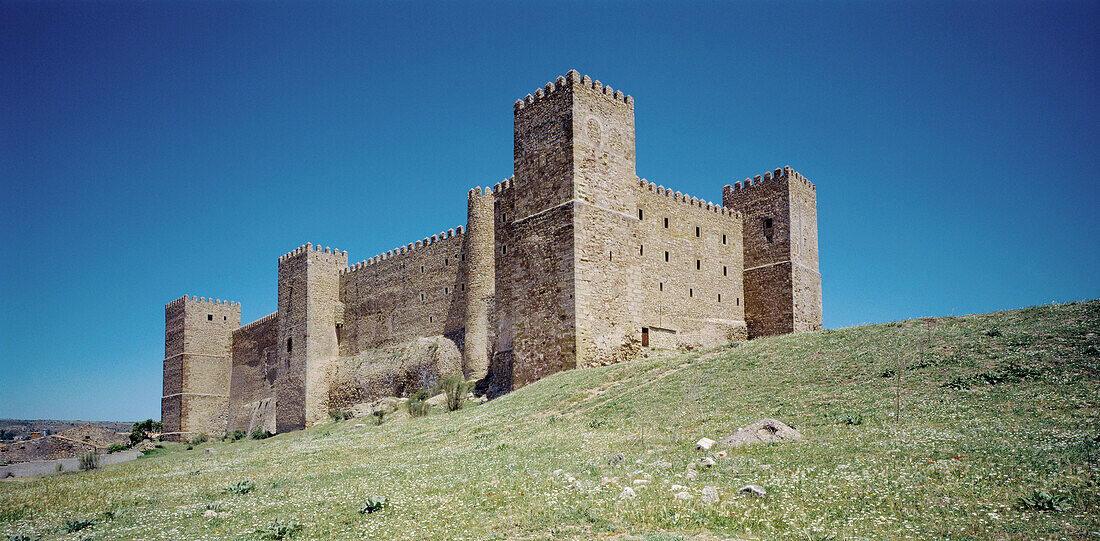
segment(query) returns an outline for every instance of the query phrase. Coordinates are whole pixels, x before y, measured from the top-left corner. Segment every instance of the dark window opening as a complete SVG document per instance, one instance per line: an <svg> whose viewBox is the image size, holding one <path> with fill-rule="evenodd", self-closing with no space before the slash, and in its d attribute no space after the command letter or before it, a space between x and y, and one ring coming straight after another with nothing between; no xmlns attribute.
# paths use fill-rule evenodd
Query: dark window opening
<svg viewBox="0 0 1100 541"><path fill-rule="evenodd" d="M701 270L701 260L698 260L698 258L696 262L697 270Z"/></svg>
<svg viewBox="0 0 1100 541"><path fill-rule="evenodd" d="M638 209L638 216L639 220L642 220L643 218L643 209Z"/></svg>
<svg viewBox="0 0 1100 541"><path fill-rule="evenodd" d="M640 245L639 248L639 255L644 255L644 245Z"/></svg>
<svg viewBox="0 0 1100 541"><path fill-rule="evenodd" d="M700 227L696 227L695 230L695 235L696 237L700 237Z"/></svg>
<svg viewBox="0 0 1100 541"><path fill-rule="evenodd" d="M502 221L506 223L507 223L507 214L502 214Z"/></svg>
<svg viewBox="0 0 1100 541"><path fill-rule="evenodd" d="M739 300L739 296L737 299L736 297L736 305L739 306L740 306Z"/></svg>
<svg viewBox="0 0 1100 541"><path fill-rule="evenodd" d="M659 291L663 291L663 282L660 282L659 285Z"/></svg>
<svg viewBox="0 0 1100 541"><path fill-rule="evenodd" d="M425 271L425 266L421 265L420 268L420 272L423 274Z"/></svg>
<svg viewBox="0 0 1100 541"><path fill-rule="evenodd" d="M773 219L769 217L763 219L763 231L767 242L773 242Z"/></svg>
<svg viewBox="0 0 1100 541"><path fill-rule="evenodd" d="M717 300L720 304L721 302L721 296L720 292L717 296Z"/></svg>
<svg viewBox="0 0 1100 541"><path fill-rule="evenodd" d="M420 300L423 301L425 300L425 296L424 293L420 293L419 296L420 296Z"/></svg>
<svg viewBox="0 0 1100 541"><path fill-rule="evenodd" d="M727 267L725 266L723 266L723 276L727 276Z"/></svg>
<svg viewBox="0 0 1100 541"><path fill-rule="evenodd" d="M429 323L433 323L434 319L433 316L429 316Z"/></svg>
<svg viewBox="0 0 1100 541"><path fill-rule="evenodd" d="M665 251L664 256L666 262L668 262L670 260L669 253L668 251Z"/></svg>
<svg viewBox="0 0 1100 541"><path fill-rule="evenodd" d="M613 253L612 251L609 251L609 261L612 261Z"/></svg>
<svg viewBox="0 0 1100 541"><path fill-rule="evenodd" d="M727 238L725 234L723 234L722 237L722 243L725 244L727 243Z"/></svg>
<svg viewBox="0 0 1100 541"><path fill-rule="evenodd" d="M223 321L227 321L227 316L223 316Z"/></svg>
<svg viewBox="0 0 1100 541"><path fill-rule="evenodd" d="M693 297L693 289L691 288L689 288L689 297Z"/></svg>
<svg viewBox="0 0 1100 541"><path fill-rule="evenodd" d="M338 323L335 326L335 332L338 345L341 341L341 338L342 324Z"/></svg>
<svg viewBox="0 0 1100 541"><path fill-rule="evenodd" d="M465 261L465 254L461 254L460 257L460 261Z"/></svg>
<svg viewBox="0 0 1100 541"><path fill-rule="evenodd" d="M465 291L465 285L463 282L461 285L460 283L461 291Z"/></svg>
<svg viewBox="0 0 1100 541"><path fill-rule="evenodd" d="M208 314L208 321L212 321L213 319L213 318L212 314Z"/></svg>
<svg viewBox="0 0 1100 541"><path fill-rule="evenodd" d="M643 342L641 344L644 348L649 346L649 328L642 328L642 337L641 341Z"/></svg>
<svg viewBox="0 0 1100 541"><path fill-rule="evenodd" d="M288 338L286 347L288 353L292 351L292 338Z"/></svg>
<svg viewBox="0 0 1100 541"><path fill-rule="evenodd" d="M507 251L507 249L506 245L502 245L502 255L506 255Z"/></svg>
<svg viewBox="0 0 1100 541"><path fill-rule="evenodd" d="M449 265L449 262L447 258L445 258L444 261L444 265L447 266Z"/></svg>
<svg viewBox="0 0 1100 541"><path fill-rule="evenodd" d="M444 293L447 294L449 294L449 288L447 287L444 288Z"/></svg>
<svg viewBox="0 0 1100 541"><path fill-rule="evenodd" d="M669 220L666 216L666 218L664 218L664 228L669 228Z"/></svg>

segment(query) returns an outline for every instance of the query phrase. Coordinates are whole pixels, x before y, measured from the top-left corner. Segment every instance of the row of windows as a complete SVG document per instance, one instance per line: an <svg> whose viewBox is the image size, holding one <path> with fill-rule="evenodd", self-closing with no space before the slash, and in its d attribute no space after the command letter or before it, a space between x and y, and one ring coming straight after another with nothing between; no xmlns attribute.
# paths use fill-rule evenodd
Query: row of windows
<svg viewBox="0 0 1100 541"><path fill-rule="evenodd" d="M694 288L688 288L688 298L694 298ZM659 282L659 291L664 292L664 282ZM717 302L722 303L722 294L718 292L717 297ZM736 306L740 306L740 297L735 297Z"/></svg>
<svg viewBox="0 0 1100 541"><path fill-rule="evenodd" d="M451 293L450 287L444 286L444 295L447 295ZM422 291L419 295L421 301L426 301L426 294ZM465 292L465 284L461 282L460 287L460 291Z"/></svg>
<svg viewBox="0 0 1100 541"><path fill-rule="evenodd" d="M670 227L669 222L669 218L665 217L663 220L663 225L666 230ZM701 228L697 225L695 228L695 237L701 237ZM638 209L638 216L639 220L643 220L644 216L643 209ZM722 233L722 244L727 244L727 235Z"/></svg>

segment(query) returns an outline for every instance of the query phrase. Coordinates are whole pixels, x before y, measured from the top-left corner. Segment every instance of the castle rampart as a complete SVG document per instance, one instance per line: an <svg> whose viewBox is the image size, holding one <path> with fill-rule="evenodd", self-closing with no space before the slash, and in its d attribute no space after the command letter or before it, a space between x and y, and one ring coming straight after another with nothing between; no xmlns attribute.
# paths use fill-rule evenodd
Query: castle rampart
<svg viewBox="0 0 1100 541"><path fill-rule="evenodd" d="M278 258L278 312L240 327L239 304L184 297L166 305L166 344L163 419L178 434L232 429L286 432L323 420L328 410L389 393L407 393L455 370L479 382L478 392L503 393L561 370L629 360L647 347L704 346L761 335L820 329L820 276L817 271L816 186L788 166L724 187L722 203L711 202L641 179L636 175L634 98L572 70L514 103L514 175L489 187L476 187L467 192L467 224L402 245L349 266L347 252L306 244ZM380 356L411 355L393 366L362 366L363 359L374 363Z"/></svg>

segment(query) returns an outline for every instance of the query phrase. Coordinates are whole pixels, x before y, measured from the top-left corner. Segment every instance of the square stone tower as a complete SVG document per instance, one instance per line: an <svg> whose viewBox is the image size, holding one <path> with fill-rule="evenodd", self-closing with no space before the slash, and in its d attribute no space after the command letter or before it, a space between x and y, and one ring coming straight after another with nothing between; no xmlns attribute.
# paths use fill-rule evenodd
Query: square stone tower
<svg viewBox="0 0 1100 541"><path fill-rule="evenodd" d="M165 306L165 355L163 366L162 418L166 439L181 441L199 433L220 434L226 430L230 390L230 380L232 363L230 345L232 332L240 327L240 304L227 301L184 296Z"/></svg>
<svg viewBox="0 0 1100 541"><path fill-rule="evenodd" d="M723 188L724 206L738 210L743 214L745 314L750 337L820 330L822 326L822 305L817 236L816 186L789 166Z"/></svg>
<svg viewBox="0 0 1100 541"><path fill-rule="evenodd" d="M280 258L278 266L278 377L276 383L276 428L279 433L306 428L327 417L328 411L326 400L333 365L338 356L337 324L342 322L343 305L340 301L340 271L347 267L347 253L308 244Z"/></svg>

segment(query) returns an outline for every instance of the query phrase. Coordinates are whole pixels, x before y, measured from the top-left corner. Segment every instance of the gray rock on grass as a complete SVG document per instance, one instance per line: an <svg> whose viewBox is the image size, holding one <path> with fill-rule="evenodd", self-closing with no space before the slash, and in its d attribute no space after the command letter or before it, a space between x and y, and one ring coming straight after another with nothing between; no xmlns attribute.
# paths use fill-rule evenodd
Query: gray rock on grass
<svg viewBox="0 0 1100 541"><path fill-rule="evenodd" d="M748 495L756 497L762 497L766 495L766 491L763 487L756 485L750 485L745 486L738 490L738 494L743 495Z"/></svg>
<svg viewBox="0 0 1100 541"><path fill-rule="evenodd" d="M802 440L803 436L799 432L787 425L777 420L771 419L764 419L746 427L737 429L733 434L721 440L718 445L725 447L739 447L745 445L761 443L767 443Z"/></svg>

